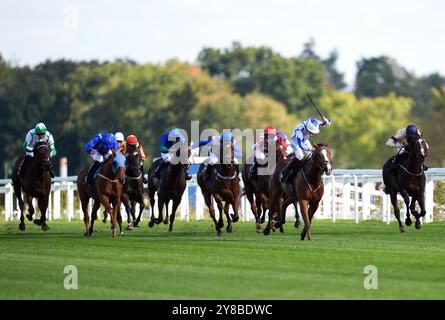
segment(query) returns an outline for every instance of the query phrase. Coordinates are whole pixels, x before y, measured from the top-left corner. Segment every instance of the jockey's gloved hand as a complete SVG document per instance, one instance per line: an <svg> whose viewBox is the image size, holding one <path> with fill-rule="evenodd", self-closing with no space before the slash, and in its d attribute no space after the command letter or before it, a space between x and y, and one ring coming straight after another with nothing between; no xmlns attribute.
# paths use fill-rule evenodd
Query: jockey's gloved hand
<svg viewBox="0 0 445 320"><path fill-rule="evenodd" d="M57 151L54 147L51 151L50 156L53 157L57 154Z"/></svg>

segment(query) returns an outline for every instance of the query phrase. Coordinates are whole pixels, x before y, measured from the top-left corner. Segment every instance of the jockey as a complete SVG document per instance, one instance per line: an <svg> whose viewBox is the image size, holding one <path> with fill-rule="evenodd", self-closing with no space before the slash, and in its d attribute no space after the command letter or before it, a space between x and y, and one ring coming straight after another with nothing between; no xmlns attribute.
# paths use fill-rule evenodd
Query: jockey
<svg viewBox="0 0 445 320"><path fill-rule="evenodd" d="M290 144L290 142L288 138L283 132L279 131L278 133L277 131L277 143L282 145L285 149L285 152L287 157L291 155L293 152L293 150Z"/></svg>
<svg viewBox="0 0 445 320"><path fill-rule="evenodd" d="M23 145L24 150L26 155L20 167L19 171L19 175L23 177L26 169L26 165L30 158L34 157L34 152L33 154L34 147L37 142L42 142L42 141L47 143L51 151L50 156L53 157L57 154L57 151L54 144L54 140L52 135L47 129L44 123L38 123L34 129L29 130L25 138ZM53 179L55 176L54 169L51 161L49 174Z"/></svg>
<svg viewBox="0 0 445 320"><path fill-rule="evenodd" d="M157 179L160 179L160 174L164 168L168 166L171 162L173 154L179 149L173 147L177 144L178 142L180 146L185 144L185 139L181 132L178 128L173 128L163 134L160 140L160 151L162 159L163 160L160 165L159 164L155 170L154 175ZM189 180L193 177L188 173L186 168L185 172L186 180Z"/></svg>
<svg viewBox="0 0 445 320"><path fill-rule="evenodd" d="M220 150L222 143L227 142L231 142L234 148L234 161L237 165L238 163L237 159L242 159L242 152L239 147L233 135L230 131L226 131L220 136L214 136L206 140L201 140L197 143L193 144L192 148L195 148L207 145L210 145L209 156L209 162L204 168L202 172L204 176L204 180L207 180L210 176L211 169L215 164L219 163Z"/></svg>
<svg viewBox="0 0 445 320"><path fill-rule="evenodd" d="M276 134L276 130L273 126L269 125L265 127L262 135L259 137L253 147L254 155L254 164L250 168L248 175L248 180L256 180L258 163L257 160L264 162L267 156L268 148L268 142L275 141L275 145L278 140Z"/></svg>
<svg viewBox="0 0 445 320"><path fill-rule="evenodd" d="M125 155L126 153L126 142L124 136L122 132L118 132L113 135L118 143L118 150L121 154Z"/></svg>
<svg viewBox="0 0 445 320"><path fill-rule="evenodd" d="M105 160L112 154L112 150L118 152L119 145L116 139L113 135L106 132L104 132L95 135L85 146L85 152L89 154L93 158L94 162L90 168L88 172L86 180L87 184L91 184L94 180L94 175L96 171Z"/></svg>
<svg viewBox="0 0 445 320"><path fill-rule="evenodd" d="M318 134L320 132L320 128L331 124L333 122L323 116L322 121L320 121L314 118L310 118L304 121L299 124L294 128L291 140L291 146L296 156L296 157L292 159L282 171L281 181L289 183L290 178L292 174L291 174L294 168L298 169L299 166L302 162L306 155L312 152L314 148L309 140L314 134Z"/></svg>
<svg viewBox="0 0 445 320"><path fill-rule="evenodd" d="M126 140L126 145L128 146L126 149L126 153L124 154L126 157L129 150L129 148L133 148L137 149L141 157L141 170L143 179L143 183L147 183L148 182L146 178L144 173L144 169L143 164L144 166L144 161L146 161L146 155L144 149L140 143L138 141L137 137L134 135L129 135Z"/></svg>
<svg viewBox="0 0 445 320"><path fill-rule="evenodd" d="M398 153L394 158L392 162L391 170L397 170L400 162L406 156L405 147L407 144L409 138L417 135L421 136L421 134L417 127L413 124L409 124L406 128L402 128L397 131L395 135L391 137L387 140L386 145L389 147L398 149ZM427 170L429 168L424 164L424 170ZM428 149L428 144L427 147Z"/></svg>

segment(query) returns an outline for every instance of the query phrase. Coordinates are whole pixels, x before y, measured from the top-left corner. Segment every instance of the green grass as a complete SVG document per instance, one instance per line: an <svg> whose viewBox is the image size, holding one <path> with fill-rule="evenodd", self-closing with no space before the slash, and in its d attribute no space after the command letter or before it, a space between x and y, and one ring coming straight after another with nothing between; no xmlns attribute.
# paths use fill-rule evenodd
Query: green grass
<svg viewBox="0 0 445 320"><path fill-rule="evenodd" d="M409 226L406 237L400 234L395 224L387 225L377 221L366 221L357 225L350 221L332 222L315 220L312 229L312 240L302 242L292 222L287 222L285 235L276 232L267 237L255 232L254 223L236 223L232 234L216 236L211 221L176 222L173 233L168 233L165 224L148 229L144 220L141 227L113 240L108 226L98 220L93 238L83 238L84 226L82 221L62 222L49 222L50 230L45 233L28 221L25 233L18 232L18 223L0 223L0 299L445 299L445 222L440 222L424 225L420 231ZM74 265L78 268L79 290L66 290L63 286L65 265ZM365 265L375 265L378 269L378 290L365 290L363 285Z"/></svg>

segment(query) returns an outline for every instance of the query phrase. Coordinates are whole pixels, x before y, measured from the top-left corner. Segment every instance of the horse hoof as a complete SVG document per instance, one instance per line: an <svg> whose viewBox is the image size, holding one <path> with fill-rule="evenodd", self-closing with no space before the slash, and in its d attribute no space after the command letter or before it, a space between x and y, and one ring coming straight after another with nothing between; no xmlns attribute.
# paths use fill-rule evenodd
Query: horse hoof
<svg viewBox="0 0 445 320"><path fill-rule="evenodd" d="M224 225L223 222L218 222L218 224L216 226L217 229L222 229Z"/></svg>
<svg viewBox="0 0 445 320"><path fill-rule="evenodd" d="M43 223L41 227L42 229L42 230L46 232L47 231L49 230L49 226L45 223L44 224Z"/></svg>
<svg viewBox="0 0 445 320"><path fill-rule="evenodd" d="M417 229L421 229L421 224L420 220L416 220L415 227Z"/></svg>
<svg viewBox="0 0 445 320"><path fill-rule="evenodd" d="M112 230L112 237L115 238L117 237L117 230L113 229L115 230Z"/></svg>
<svg viewBox="0 0 445 320"><path fill-rule="evenodd" d="M268 235L270 234L270 229L265 229L263 232L263 234L267 236Z"/></svg>
<svg viewBox="0 0 445 320"><path fill-rule="evenodd" d="M154 220L150 220L148 224L149 229L150 228L153 228L154 227L155 221Z"/></svg>
<svg viewBox="0 0 445 320"><path fill-rule="evenodd" d="M43 222L39 219L35 219L34 221L33 219L33 223L39 226L41 226Z"/></svg>
<svg viewBox="0 0 445 320"><path fill-rule="evenodd" d="M279 228L280 233L284 233L284 230L282 226Z"/></svg>
<svg viewBox="0 0 445 320"><path fill-rule="evenodd" d="M226 228L226 232L228 233L232 233L233 229L232 230L232 225L228 225Z"/></svg>
<svg viewBox="0 0 445 320"><path fill-rule="evenodd" d="M126 230L129 231L130 231L134 228L130 225L131 224L127 225Z"/></svg>
<svg viewBox="0 0 445 320"><path fill-rule="evenodd" d="M28 220L29 221L33 221L32 215L31 214L27 214L26 216Z"/></svg>
<svg viewBox="0 0 445 320"><path fill-rule="evenodd" d="M298 221L297 220L294 224L294 227L298 229L301 225L302 224Z"/></svg>
<svg viewBox="0 0 445 320"><path fill-rule="evenodd" d="M406 235L406 231L403 229L400 230L401 234L401 235L405 236Z"/></svg>
<svg viewBox="0 0 445 320"><path fill-rule="evenodd" d="M19 230L21 231L25 231L26 227L25 228L25 223L20 223L19 226Z"/></svg>
<svg viewBox="0 0 445 320"><path fill-rule="evenodd" d="M156 219L155 222L155 224L159 225L162 221L163 220Z"/></svg>
<svg viewBox="0 0 445 320"><path fill-rule="evenodd" d="M231 218L233 223L237 222L238 220L239 222L239 216L237 215L231 214Z"/></svg>
<svg viewBox="0 0 445 320"><path fill-rule="evenodd" d="M405 222L406 226L411 226L412 224L412 220L410 218L406 218Z"/></svg>
<svg viewBox="0 0 445 320"><path fill-rule="evenodd" d="M163 224L166 224L164 225L168 224L168 219L164 219L166 220L163 220Z"/></svg>
<svg viewBox="0 0 445 320"><path fill-rule="evenodd" d="M222 232L219 228L217 231L217 235L220 236L222 235Z"/></svg>
<svg viewBox="0 0 445 320"><path fill-rule="evenodd" d="M263 216L260 220L260 222L261 224L265 222L265 217Z"/></svg>
<svg viewBox="0 0 445 320"><path fill-rule="evenodd" d="M132 226L133 228L138 227L139 227L139 220L138 222L137 220L133 222Z"/></svg>

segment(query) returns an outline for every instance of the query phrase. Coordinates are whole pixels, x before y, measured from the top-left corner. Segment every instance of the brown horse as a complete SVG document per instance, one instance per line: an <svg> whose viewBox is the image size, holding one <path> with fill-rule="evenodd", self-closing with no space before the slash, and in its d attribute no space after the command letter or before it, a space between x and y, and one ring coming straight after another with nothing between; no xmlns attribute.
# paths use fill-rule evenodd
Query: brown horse
<svg viewBox="0 0 445 320"><path fill-rule="evenodd" d="M310 230L312 219L318 207L324 192L324 186L321 177L323 173L330 175L332 170L331 161L331 154L328 145L319 144L314 146L312 153L303 163L297 173L292 176L291 184L281 183L280 178L281 172L287 163L287 161L280 161L278 165L271 181L271 189L269 219L268 224L263 233L269 235L274 213L279 213L279 220L275 222L275 227L278 227L285 223L285 215L287 207L292 203L298 201L305 226L301 234L301 240L304 240L306 235L309 241L311 238L311 230ZM285 196L283 201L283 194Z"/></svg>
<svg viewBox="0 0 445 320"><path fill-rule="evenodd" d="M28 212L27 217L29 221L33 220L33 216L35 212L32 202L32 198L37 198L39 209L41 213L41 218L33 221L37 226L41 226L43 231L47 231L49 228L46 222L46 212L49 202L49 197L51 189L51 178L49 174L49 170L51 165L50 160L50 148L46 142L38 142L33 149L34 157L29 159L24 177L19 176L19 169L25 155L20 156L15 163L12 178L14 188L14 192L18 200L21 212L19 230L25 231L24 212L27 206ZM22 190L25 194L26 206L22 198Z"/></svg>
<svg viewBox="0 0 445 320"><path fill-rule="evenodd" d="M412 223L410 216L410 210L416 220L415 225L416 229L421 229L421 222L420 218L426 215L425 202L425 185L424 162L427 155L427 145L424 139L419 135L415 135L408 140L405 150L406 155L399 165L399 168L395 172L391 169L393 160L395 156L391 157L385 164L383 168L383 178L385 186L385 192L390 195L391 200L396 218L399 224L400 233L405 233L400 217L400 211L397 202L397 194L400 193L403 198L407 208L407 213L405 223L409 227ZM420 214L415 211L415 206L417 200L421 210ZM410 195L412 199L410 203Z"/></svg>
<svg viewBox="0 0 445 320"><path fill-rule="evenodd" d="M122 202L126 208L128 226L127 229L131 229L134 227L138 227L141 219L142 213L145 207L144 200L144 195L143 174L141 168L141 156L138 148L127 146L127 150L128 154L126 158L126 182L124 186L122 197ZM137 202L139 205L139 213L137 219L135 215L135 207Z"/></svg>
<svg viewBox="0 0 445 320"><path fill-rule="evenodd" d="M258 175L256 183L248 179L248 173L252 165L249 162L244 164L242 173L242 177L244 184L244 189L242 195L246 195L251 207L251 209L254 214L256 221L256 229L258 233L262 232L261 228L261 224L264 223L266 213L269 207L269 201L270 183L273 174L267 175ZM276 146L276 163L287 158L284 145L279 142ZM297 229L300 225L300 221L298 211L296 207L296 203L294 203L296 220L294 225ZM280 226L280 232L284 232L283 226Z"/></svg>
<svg viewBox="0 0 445 320"><path fill-rule="evenodd" d="M203 172L202 174L205 164L203 163L200 165L197 176L197 181L203 194L205 202L209 210L210 215L214 223L218 235L222 234L221 230L224 226L223 219L223 210L228 224L225 230L229 233L232 233L232 222L236 223L239 219L238 211L240 188L239 184L240 180L238 175L239 171L238 165L234 161L234 146L229 142L224 142L220 151L220 162L214 166L214 170L210 174L210 181L206 181ZM215 212L212 203L212 195L215 200L220 214L218 222L216 219ZM229 214L230 204L232 206L234 213L230 217ZM225 202L224 207L223 202Z"/></svg>
<svg viewBox="0 0 445 320"><path fill-rule="evenodd" d="M90 165L86 165L79 174L77 180L77 185L79 197L81 201L82 210L84 213L84 221L86 229L85 236L88 237L93 233L94 222L97 218L97 211L102 203L105 208L105 214L110 214L112 229L112 236L117 237L117 224L119 224L120 232L123 235L122 224L122 218L120 213L121 199L123 188L125 181L125 159L123 155L113 151L112 156L105 160L99 169L97 177L94 182L95 195L92 195L87 192L87 186L85 181ZM90 220L88 204L90 198L93 198L94 202L92 211L91 226Z"/></svg>
<svg viewBox="0 0 445 320"><path fill-rule="evenodd" d="M186 170L190 165L189 158L191 154L191 148L183 144L177 151L173 157L171 162L161 174L160 179L157 185L154 181L152 175L149 179L149 195L151 207L151 217L148 225L151 229L156 224L165 223L163 224L168 224L169 212L169 202L172 201L172 211L170 215L170 222L168 231L172 232L176 211L180 203L187 184L186 175ZM156 220L154 216L155 194L156 192L158 199L158 207L159 215ZM166 213L165 219L163 219L163 209L165 205ZM153 170L154 162L153 165L149 172L149 177ZM185 157L181 156L183 155L188 155ZM164 161L161 158L160 161Z"/></svg>

